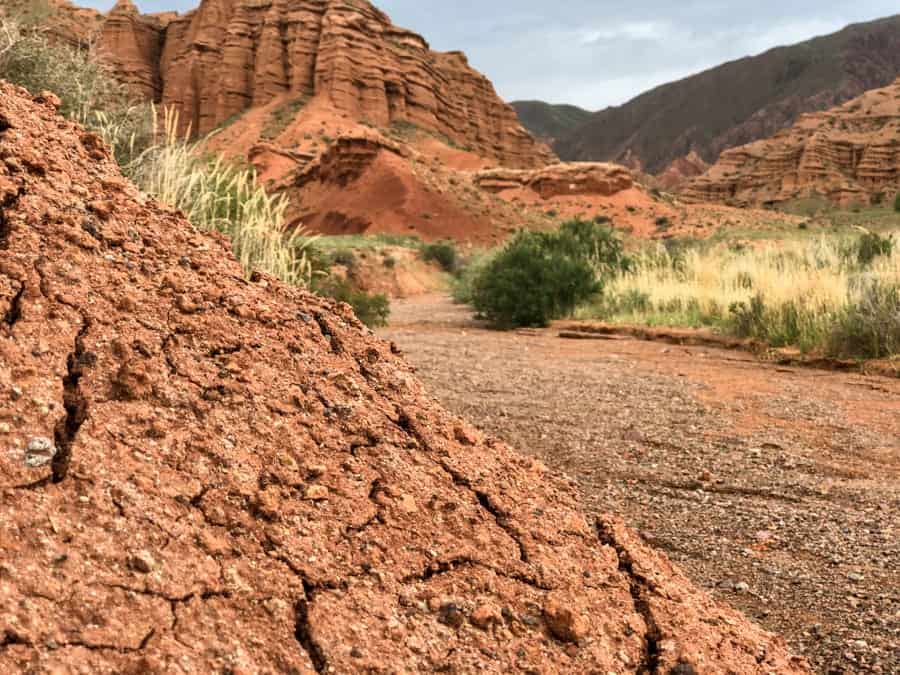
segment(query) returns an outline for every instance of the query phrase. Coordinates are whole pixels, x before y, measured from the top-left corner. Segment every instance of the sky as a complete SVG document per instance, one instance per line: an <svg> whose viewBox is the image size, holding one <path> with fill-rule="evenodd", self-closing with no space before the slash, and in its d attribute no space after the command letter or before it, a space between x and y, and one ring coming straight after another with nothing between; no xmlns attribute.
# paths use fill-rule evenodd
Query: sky
<svg viewBox="0 0 900 675"><path fill-rule="evenodd" d="M559 0L559 4L545 0L375 0L375 5L390 15L394 23L422 34L435 50L463 50L472 65L490 78L504 100L538 99L556 103L571 103L592 110L622 104L646 90L732 60L839 30L847 24L884 17L898 13L897 0L684 0ZM143 12L170 10L186 11L198 5L200 0L136 0ZM86 4L106 11L115 0L75 0L75 4Z"/></svg>

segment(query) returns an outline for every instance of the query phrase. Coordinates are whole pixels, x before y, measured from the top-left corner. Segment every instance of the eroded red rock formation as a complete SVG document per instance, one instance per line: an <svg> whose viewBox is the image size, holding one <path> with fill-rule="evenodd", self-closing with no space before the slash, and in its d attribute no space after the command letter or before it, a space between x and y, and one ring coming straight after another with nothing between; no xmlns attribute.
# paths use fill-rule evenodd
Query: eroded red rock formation
<svg viewBox="0 0 900 675"><path fill-rule="evenodd" d="M805 663L789 656L782 642L695 589L672 565L612 518L593 523L580 511L573 484L446 413L424 390L395 348L374 338L345 307L261 277L245 280L225 238L196 232L179 214L142 197L120 174L99 138L58 116L52 105L0 82L0 609L0 672L232 673L395 672L665 672L806 673Z"/></svg>
<svg viewBox="0 0 900 675"><path fill-rule="evenodd" d="M550 199L554 197L582 195L610 196L629 189L635 185L633 176L629 170L616 164L583 162L556 164L534 170L491 169L479 172L475 177L475 181L481 188L491 192L502 192L506 190L521 188L531 189L543 199Z"/></svg>
<svg viewBox="0 0 900 675"><path fill-rule="evenodd" d="M280 95L324 96L337 114L383 128L400 121L412 123L509 166L534 167L548 162L553 155L525 131L513 110L498 97L488 79L470 67L462 52L432 52L423 37L393 25L386 15L364 0L203 0L197 9L180 17L141 16L131 0L120 0L110 13L101 32L100 45L122 76L139 94L180 110L183 123L202 135L249 108L265 105Z"/></svg>
<svg viewBox="0 0 900 675"><path fill-rule="evenodd" d="M776 204L800 197L820 195L838 204L867 204L892 199L900 189L900 78L888 87L871 91L843 105L825 112L803 115L794 126L768 139L726 151L709 171L686 186L684 196L690 200L721 202L736 206Z"/></svg>

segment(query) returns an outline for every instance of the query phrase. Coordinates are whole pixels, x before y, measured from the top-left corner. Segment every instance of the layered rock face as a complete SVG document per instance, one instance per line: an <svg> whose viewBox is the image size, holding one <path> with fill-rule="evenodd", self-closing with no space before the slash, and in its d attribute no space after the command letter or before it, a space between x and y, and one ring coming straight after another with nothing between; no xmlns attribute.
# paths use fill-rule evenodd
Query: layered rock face
<svg viewBox="0 0 900 675"><path fill-rule="evenodd" d="M482 171L476 174L475 181L482 189L497 193L510 189L525 188L531 189L543 199L550 199L554 197L582 195L610 196L634 187L634 180L631 172L619 165L604 163L563 163L532 170L493 169Z"/></svg>
<svg viewBox="0 0 900 675"><path fill-rule="evenodd" d="M792 127L768 139L726 151L710 171L686 185L683 195L690 200L721 202L736 206L776 204L800 197L819 195L841 205L880 203L892 198L900 189L900 78L888 87L871 91L841 106L825 112L805 115Z"/></svg>
<svg viewBox="0 0 900 675"><path fill-rule="evenodd" d="M445 412L428 396L393 346L375 339L345 307L258 276L246 281L224 238L197 232L179 214L146 199L122 177L99 138L58 116L51 104L0 82L0 491L0 672L170 673L535 672L806 673L805 664L789 656L782 642L692 587L680 572L612 518L592 523L580 512L572 484Z"/></svg>
<svg viewBox="0 0 900 675"><path fill-rule="evenodd" d="M530 167L546 163L553 155L526 132L513 110L498 97L488 79L470 67L463 53L434 53L422 37L393 25L387 16L366 1L324 0L203 0L197 9L181 17L142 17L130 0L121 0L110 13L101 33L100 44L124 78L139 94L179 110L183 124L202 135L249 108L265 105L276 97L291 94L326 97L338 115L383 128L397 121L409 122L442 135L504 165Z"/></svg>

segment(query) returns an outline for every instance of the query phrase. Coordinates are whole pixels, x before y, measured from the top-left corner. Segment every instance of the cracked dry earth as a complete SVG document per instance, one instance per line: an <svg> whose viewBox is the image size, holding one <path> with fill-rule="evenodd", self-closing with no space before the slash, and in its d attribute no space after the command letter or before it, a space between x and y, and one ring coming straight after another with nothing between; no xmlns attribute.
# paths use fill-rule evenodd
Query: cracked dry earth
<svg viewBox="0 0 900 675"><path fill-rule="evenodd" d="M394 303L392 325L383 335L399 344L419 375L445 406L489 432L578 479L588 513L616 512L682 568L694 583L781 635L821 673L900 673L900 380L769 365L741 352L674 346L628 339L579 341L560 339L555 329L502 334L477 327L466 310L439 296Z"/></svg>
<svg viewBox="0 0 900 675"><path fill-rule="evenodd" d="M805 673L806 662L790 655L783 641L704 593L614 517L583 514L576 487L565 478L454 417L430 397L391 344L375 338L348 309L257 275L246 281L224 238L196 232L182 217L140 194L121 177L98 138L56 115L53 96L36 97L0 82L0 451L0 673L341 673L364 672Z"/></svg>

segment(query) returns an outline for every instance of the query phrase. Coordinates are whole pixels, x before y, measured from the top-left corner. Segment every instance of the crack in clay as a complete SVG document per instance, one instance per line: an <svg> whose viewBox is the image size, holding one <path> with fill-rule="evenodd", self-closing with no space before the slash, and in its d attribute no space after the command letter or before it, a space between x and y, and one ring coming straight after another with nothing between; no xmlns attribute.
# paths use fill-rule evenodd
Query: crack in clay
<svg viewBox="0 0 900 675"><path fill-rule="evenodd" d="M642 617L645 623L646 629L641 663L636 671L638 675L650 675L659 672L660 662L660 643L662 635L645 594L652 591L652 584L644 577L634 570L633 561L627 550L616 541L614 531L608 524L598 520L595 525L598 538L601 543L611 547L616 553L618 560L618 570L628 579L629 589L635 609Z"/></svg>
<svg viewBox="0 0 900 675"><path fill-rule="evenodd" d="M4 317L4 321L11 330L22 316L22 308L21 306L26 288L24 281L20 280L16 280L19 284L19 289L13 297L10 303L10 306Z"/></svg>
<svg viewBox="0 0 900 675"><path fill-rule="evenodd" d="M332 353L337 354L343 353L343 345L339 337L334 333L321 313L316 313L314 317L317 324L323 336L328 339Z"/></svg>
<svg viewBox="0 0 900 675"><path fill-rule="evenodd" d="M156 633L156 629L152 628L142 639L136 647L98 643L92 643L79 640L57 643L52 647L48 644L42 645L52 652L70 648L80 648L92 651L113 651L121 653L136 653L144 651L149 643ZM39 649L38 645L8 630L0 642L0 650L4 650L10 646L23 646L35 650Z"/></svg>
<svg viewBox="0 0 900 675"><path fill-rule="evenodd" d="M426 450L429 457L448 474L456 485L468 489L476 498L480 506L491 515L497 526L509 536L517 546L519 551L519 559L524 563L529 563L529 556L518 532L509 521L509 514L496 505L488 493L478 490L472 485L471 480L448 465L445 461L433 458L433 452L430 446L407 413L401 412L398 418L395 422L396 426L412 437Z"/></svg>
<svg viewBox="0 0 900 675"><path fill-rule="evenodd" d="M301 578L304 591L304 597L298 600L295 606L295 638L300 645L308 655L317 673L325 673L328 668L328 662L322 647L316 642L312 635L309 614L309 609L315 598L317 588L308 582L305 578Z"/></svg>
<svg viewBox="0 0 900 675"><path fill-rule="evenodd" d="M80 384L85 368L91 365L92 355L85 351L84 340L91 326L91 320L82 315L82 326L75 338L73 351L67 356L67 373L63 378L63 399L66 415L58 421L54 431L54 438L57 451L51 463L53 484L62 482L68 474L72 456L72 449L79 431L89 413L88 402L81 391Z"/></svg>

